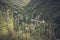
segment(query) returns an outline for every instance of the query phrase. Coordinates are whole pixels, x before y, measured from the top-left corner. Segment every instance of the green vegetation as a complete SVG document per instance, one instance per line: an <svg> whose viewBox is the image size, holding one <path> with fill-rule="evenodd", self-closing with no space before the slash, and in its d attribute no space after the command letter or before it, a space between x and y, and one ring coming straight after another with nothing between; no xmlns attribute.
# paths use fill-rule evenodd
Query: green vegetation
<svg viewBox="0 0 60 40"><path fill-rule="evenodd" d="M54 13L52 14L49 13L50 10L48 8L50 8L46 6L46 7L45 6L43 7L43 5L39 6L39 3L37 3L36 5L33 5L33 7L31 5L28 5L26 7L24 7L17 10L16 8L13 8L14 6L13 7L10 6L5 4L4 5L1 5L1 8L0 8L0 40L55 40L56 37L55 37L55 31L54 31L54 27L56 27L56 24L54 22L55 17L57 17L56 13L55 14ZM36 6L36 5L38 5ZM48 10L49 10L49 11ZM53 15L54 14L54 15Z"/></svg>

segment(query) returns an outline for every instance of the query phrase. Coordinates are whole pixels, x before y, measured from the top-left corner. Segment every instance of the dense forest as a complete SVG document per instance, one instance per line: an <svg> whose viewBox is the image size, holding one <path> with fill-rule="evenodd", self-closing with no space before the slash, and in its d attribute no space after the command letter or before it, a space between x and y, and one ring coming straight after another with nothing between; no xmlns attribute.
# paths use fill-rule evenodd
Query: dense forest
<svg viewBox="0 0 60 40"><path fill-rule="evenodd" d="M0 40L55 40L60 39L60 0L0 0Z"/></svg>

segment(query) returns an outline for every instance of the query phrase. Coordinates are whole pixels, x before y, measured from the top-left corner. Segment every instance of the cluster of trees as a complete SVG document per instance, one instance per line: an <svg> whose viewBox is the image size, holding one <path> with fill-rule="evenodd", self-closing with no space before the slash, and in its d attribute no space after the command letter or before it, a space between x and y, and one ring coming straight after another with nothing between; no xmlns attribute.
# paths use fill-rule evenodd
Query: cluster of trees
<svg viewBox="0 0 60 40"><path fill-rule="evenodd" d="M57 8L60 8L59 5L54 4L57 2L54 3L54 0L53 1L51 0L52 1L47 0L49 1L44 0L46 1L38 0L32 0L26 7L22 7L21 5L17 5L19 4L17 0L15 3L15 0L11 1L13 2L10 1L12 3L13 4L9 4L9 3L10 2L6 0L5 1L5 2L2 0L0 2L0 40L55 40L56 36L55 38L54 27L56 26L57 28L55 20L57 16L58 18L59 14L58 11L59 13L59 9ZM59 4L59 3L57 0L58 4ZM19 7L21 6L21 8Z"/></svg>

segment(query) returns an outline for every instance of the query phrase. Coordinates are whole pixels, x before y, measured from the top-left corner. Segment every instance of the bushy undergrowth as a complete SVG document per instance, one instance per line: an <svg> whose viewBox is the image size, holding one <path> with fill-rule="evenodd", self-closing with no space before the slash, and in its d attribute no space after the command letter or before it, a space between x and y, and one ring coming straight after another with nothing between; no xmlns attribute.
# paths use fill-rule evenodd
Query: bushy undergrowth
<svg viewBox="0 0 60 40"><path fill-rule="evenodd" d="M43 19L39 20L38 21L39 17L40 16L38 16L31 18L31 17L35 15L30 16L32 15L26 12L27 11L32 12L31 9L24 10L26 9L22 10L22 12L19 12L11 8L7 8L9 9L6 9L6 11L4 11L5 9L0 10L0 21L1 19L0 24L0 40L46 40L44 39L48 40L53 40L54 39L54 36L52 30L53 32L52 26L48 23L46 23ZM24 13L25 13L25 14L24 15ZM37 18L38 18L38 19L37 20ZM53 38L53 39L52 39L52 38Z"/></svg>

